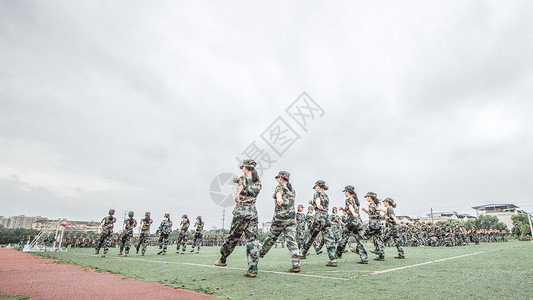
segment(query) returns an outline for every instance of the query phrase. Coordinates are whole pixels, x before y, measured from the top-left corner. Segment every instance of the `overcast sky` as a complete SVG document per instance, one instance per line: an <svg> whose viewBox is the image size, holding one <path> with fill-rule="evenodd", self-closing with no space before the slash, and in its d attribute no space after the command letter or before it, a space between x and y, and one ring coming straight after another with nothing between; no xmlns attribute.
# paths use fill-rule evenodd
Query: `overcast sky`
<svg viewBox="0 0 533 300"><path fill-rule="evenodd" d="M211 198L210 185L218 174L230 172L240 175L236 159L253 143L276 161L262 173L263 188L257 203L260 222L270 221L273 211L274 177L280 169L289 171L300 204L312 198L314 181L322 179L328 183L331 206L344 205L343 187L348 184L354 185L361 201L366 192L375 191L379 198L392 197L397 203L397 214L418 217L433 211L453 210L473 214L472 206L493 203L512 203L533 212L533 100L533 1L321 1L208 1L157 1L0 1L0 216L34 215L75 220L101 220L114 207L121 218L123 211L134 210L139 219L148 209L157 223L167 211L175 222L185 213L192 217L203 215L207 229L222 226L222 208ZM280 156L260 137L280 116L299 138ZM316 111L303 128L285 110L305 91L323 111ZM229 227L232 207L227 207L225 228ZM226 185L220 193L232 190Z"/></svg>

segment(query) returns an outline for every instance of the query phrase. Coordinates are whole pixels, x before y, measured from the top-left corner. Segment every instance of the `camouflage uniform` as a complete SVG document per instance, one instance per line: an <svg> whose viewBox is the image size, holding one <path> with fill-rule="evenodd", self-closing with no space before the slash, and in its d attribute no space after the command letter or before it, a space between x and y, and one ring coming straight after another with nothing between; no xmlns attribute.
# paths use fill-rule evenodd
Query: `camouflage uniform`
<svg viewBox="0 0 533 300"><path fill-rule="evenodd" d="M290 253L293 266L300 266L300 257L299 248L296 239L295 201L295 191L290 191L286 183L284 184L279 184L275 189L273 197L276 203L277 199L277 193L281 193L283 202L281 205L275 204L275 210L270 230L259 253L260 257L264 256L274 244L281 233L284 233L286 245Z"/></svg>
<svg viewBox="0 0 533 300"><path fill-rule="evenodd" d="M340 241L341 237L341 221L339 216L333 213L330 215L330 219L332 226L332 231L334 239L336 244Z"/></svg>
<svg viewBox="0 0 533 300"><path fill-rule="evenodd" d="M299 247L301 249L305 240L305 228L306 224L305 219L306 217L304 213L297 212L296 215L296 221L297 227L296 227L298 248Z"/></svg>
<svg viewBox="0 0 533 300"><path fill-rule="evenodd" d="M365 238L368 239L372 236L376 254L377 253L380 258L384 258L384 251L382 231L382 225L380 219L380 214L377 209L377 205L372 201L369 205L368 215L369 217L369 224L365 231Z"/></svg>
<svg viewBox="0 0 533 300"><path fill-rule="evenodd" d="M183 215L182 220L180 223L180 230L177 241L177 252L179 252L180 244L182 247L182 251L185 252L186 250L188 231L188 229L190 225L190 222L187 216L188 215Z"/></svg>
<svg viewBox="0 0 533 300"><path fill-rule="evenodd" d="M196 223L194 224L195 232L194 239L191 252L194 252L194 249L197 245L197 250L199 253L202 242L203 236L202 232L204 227L204 223L201 218L202 217L198 217Z"/></svg>
<svg viewBox="0 0 533 300"><path fill-rule="evenodd" d="M225 263L228 256L232 253L239 241L244 232L246 242L248 265L249 265L248 272L252 274L257 274L257 268L259 247L258 236L258 219L257 210L255 204L258 195L261 189L261 184L259 181L254 183L251 177L244 175L238 179L238 185L242 185L243 189L238 197L238 201L233 211L233 218L228 237L222 246L220 250L221 255L220 262Z"/></svg>
<svg viewBox="0 0 533 300"><path fill-rule="evenodd" d="M368 256L366 246L366 241L364 237L364 233L363 224L362 220L359 214L359 208L356 204L354 197L353 196L346 199L345 204L345 210L348 214L346 218L345 228L343 232L342 237L340 241L337 246L336 253L336 258L341 258L347 243L352 233L355 237L356 245L356 252L360 255L361 261L368 261ZM355 212L359 216L355 217L349 209L350 204L352 206Z"/></svg>
<svg viewBox="0 0 533 300"><path fill-rule="evenodd" d="M107 254L110 244L113 233L114 222L115 223L116 222L116 218L112 215L110 210L110 215L103 218L102 223L103 223L102 227L102 231L98 241L97 242L95 249L96 254L98 254L101 247L105 248L104 249L104 255ZM114 209L113 211L112 209L113 213L114 215Z"/></svg>
<svg viewBox="0 0 533 300"><path fill-rule="evenodd" d="M150 227L153 222L153 221L150 217L150 213L145 213L145 218L141 220L141 232L139 238L139 240L136 247L136 251L137 255L142 244L142 255L144 255L146 251L148 245L148 241L150 234Z"/></svg>
<svg viewBox="0 0 533 300"><path fill-rule="evenodd" d="M404 257L404 253L403 249L400 244L399 233L398 227L393 218L394 215L395 217L394 211L392 206L389 206L385 215L385 239L390 239L395 246L396 246L398 253L398 257Z"/></svg>
<svg viewBox="0 0 533 300"><path fill-rule="evenodd" d="M312 224L314 220L314 215L309 210L308 212L304 218L305 224L305 228L304 241L301 248L303 248L303 244L304 245L306 240L309 239L310 236L312 231ZM308 209L312 209L311 205Z"/></svg>
<svg viewBox="0 0 533 300"><path fill-rule="evenodd" d="M169 236L172 231L172 225L173 225L168 214L167 214L165 218L161 223L157 231L156 230L156 234L160 234L159 241L159 246L160 252L157 254L166 253L168 244L169 244Z"/></svg>
<svg viewBox="0 0 533 300"><path fill-rule="evenodd" d="M330 261L334 261L336 259L335 252L335 241L332 233L331 226L331 222L328 216L329 199L323 190L322 192L316 192L313 198L313 203L316 203L317 198L319 200L323 210L321 210L317 207L315 207L316 211L314 220L313 221L311 229L311 233L309 237L302 250L302 255L306 255L309 249L313 243L317 235L321 232L326 245L327 250Z"/></svg>
<svg viewBox="0 0 533 300"><path fill-rule="evenodd" d="M133 217L133 213L131 210L129 213L129 218L124 221L124 230L120 239L120 256L125 248L125 254L127 255L129 252L133 235L133 229L137 226L137 222Z"/></svg>

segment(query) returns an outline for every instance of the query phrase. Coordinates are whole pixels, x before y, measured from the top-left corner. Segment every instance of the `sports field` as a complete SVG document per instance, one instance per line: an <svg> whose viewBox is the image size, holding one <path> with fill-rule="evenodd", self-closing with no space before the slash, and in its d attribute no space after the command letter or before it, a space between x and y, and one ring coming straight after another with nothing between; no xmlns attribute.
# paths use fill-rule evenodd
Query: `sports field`
<svg viewBox="0 0 533 300"><path fill-rule="evenodd" d="M287 248L273 248L259 263L259 273L256 279L243 277L247 267L244 247L238 247L228 259L228 266L224 268L212 265L219 259L219 247L203 247L200 253L175 254L175 248L164 256L158 256L156 247L149 248L145 257L132 253L127 257L118 256L118 250L111 248L106 259L94 254L94 249L75 249L65 253L40 253L45 257L58 259L63 262L92 268L105 272L115 273L145 281L159 283L178 288L183 288L224 298L237 299L339 299L521 299L533 299L533 242L509 242L446 248L405 248L406 260L393 259L396 254L395 248L386 248L386 258L383 262L370 260L368 265L355 264L359 259L358 255L350 252L344 254L336 268L326 267L327 253L316 255L311 251L306 260L302 260L302 272L297 274L286 272L291 267ZM369 242L366 247L372 248Z"/></svg>

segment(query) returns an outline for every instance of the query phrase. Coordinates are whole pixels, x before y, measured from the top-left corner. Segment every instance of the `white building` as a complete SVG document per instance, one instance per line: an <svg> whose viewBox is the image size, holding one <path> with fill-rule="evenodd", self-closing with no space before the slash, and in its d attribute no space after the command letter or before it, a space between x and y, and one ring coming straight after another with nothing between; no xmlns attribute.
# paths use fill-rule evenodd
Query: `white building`
<svg viewBox="0 0 533 300"><path fill-rule="evenodd" d="M518 210L518 207L513 204L489 204L485 205L471 207L476 210L477 216L482 215L488 215L495 216L502 222L507 225L508 229L512 231L513 225L511 217L523 211Z"/></svg>
<svg viewBox="0 0 533 300"><path fill-rule="evenodd" d="M419 221L422 222L429 223L433 222L434 223L442 221L448 221L453 220L466 221L470 219L475 219L475 217L467 214L461 214L455 211L449 211L445 212L434 212L426 215L426 217L422 217Z"/></svg>

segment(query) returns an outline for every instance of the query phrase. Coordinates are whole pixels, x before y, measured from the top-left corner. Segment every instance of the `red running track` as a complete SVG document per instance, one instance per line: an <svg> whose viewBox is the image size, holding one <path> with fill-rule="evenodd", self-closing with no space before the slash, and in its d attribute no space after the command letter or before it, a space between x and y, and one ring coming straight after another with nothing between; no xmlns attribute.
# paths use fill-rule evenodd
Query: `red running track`
<svg viewBox="0 0 533 300"><path fill-rule="evenodd" d="M37 294L33 299L145 299L215 299L215 297L181 289L177 289L159 284L145 282L109 273L98 273L91 269L67 264L57 264L55 260L43 258L11 249L0 248L0 296L15 295Z"/></svg>

